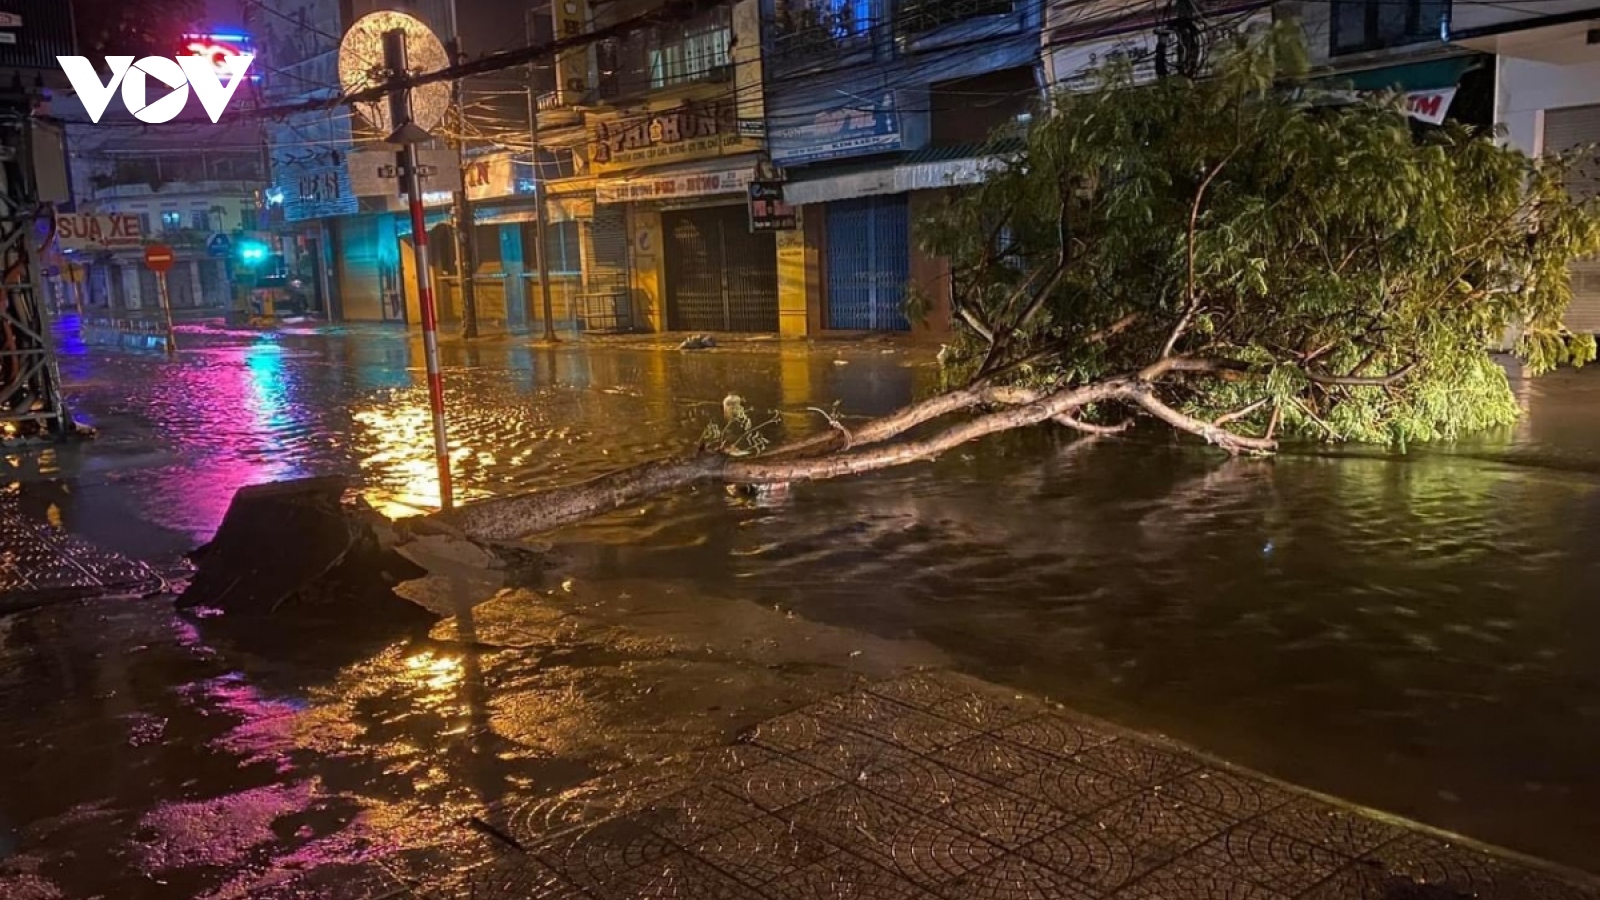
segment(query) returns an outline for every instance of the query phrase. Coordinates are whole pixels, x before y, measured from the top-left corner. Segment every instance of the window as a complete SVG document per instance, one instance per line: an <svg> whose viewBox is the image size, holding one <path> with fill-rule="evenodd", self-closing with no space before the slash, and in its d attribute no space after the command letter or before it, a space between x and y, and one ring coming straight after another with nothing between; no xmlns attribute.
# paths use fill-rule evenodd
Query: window
<svg viewBox="0 0 1600 900"><path fill-rule="evenodd" d="M1332 0L1331 49L1334 54L1361 52L1415 44L1438 38L1449 9L1449 0Z"/></svg>
<svg viewBox="0 0 1600 900"><path fill-rule="evenodd" d="M731 39L731 30L726 23L711 23L684 30L680 35L673 35L648 51L650 86L654 89L706 79L717 70L730 64L729 46Z"/></svg>
<svg viewBox="0 0 1600 900"><path fill-rule="evenodd" d="M901 33L914 35L934 30L943 26L969 19L1013 13L1016 7L1013 0L899 0L897 23Z"/></svg>
<svg viewBox="0 0 1600 900"><path fill-rule="evenodd" d="M193 212L192 217L192 226L195 230L203 232L211 232L211 223L209 211L204 211L198 210Z"/></svg>
<svg viewBox="0 0 1600 900"><path fill-rule="evenodd" d="M151 223L151 219L149 213L138 213L141 234L146 237L152 236Z"/></svg>
<svg viewBox="0 0 1600 900"><path fill-rule="evenodd" d="M162 225L162 230L166 232L181 230L183 218L181 213L176 211L164 211L161 213Z"/></svg>
<svg viewBox="0 0 1600 900"><path fill-rule="evenodd" d="M789 57L822 55L825 60L829 52L864 43L868 34L873 24L872 0L779 0L774 23L773 47L778 54Z"/></svg>

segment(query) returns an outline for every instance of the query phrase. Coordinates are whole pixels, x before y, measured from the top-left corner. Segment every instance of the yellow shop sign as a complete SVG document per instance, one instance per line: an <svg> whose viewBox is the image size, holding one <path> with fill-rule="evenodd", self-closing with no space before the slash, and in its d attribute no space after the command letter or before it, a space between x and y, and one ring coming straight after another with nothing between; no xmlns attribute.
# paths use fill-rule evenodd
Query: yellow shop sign
<svg viewBox="0 0 1600 900"><path fill-rule="evenodd" d="M603 120L592 125L590 156L592 170L599 175L698 159L756 151L762 148L761 138L742 134L736 114L736 105L728 100L687 101L674 108L640 115Z"/></svg>

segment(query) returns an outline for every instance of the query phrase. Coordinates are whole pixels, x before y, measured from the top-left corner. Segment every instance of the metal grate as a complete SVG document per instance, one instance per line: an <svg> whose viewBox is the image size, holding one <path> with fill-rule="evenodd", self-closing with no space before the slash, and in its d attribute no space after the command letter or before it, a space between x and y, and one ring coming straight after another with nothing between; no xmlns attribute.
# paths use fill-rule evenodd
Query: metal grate
<svg viewBox="0 0 1600 900"><path fill-rule="evenodd" d="M828 327L841 330L910 331L905 307L909 270L908 204L905 195L889 195L830 203L826 212L827 241Z"/></svg>
<svg viewBox="0 0 1600 900"><path fill-rule="evenodd" d="M663 229L667 236L667 294L670 329L692 331L770 332L778 329L776 249L772 234L750 234L743 207L720 207L663 213Z"/></svg>

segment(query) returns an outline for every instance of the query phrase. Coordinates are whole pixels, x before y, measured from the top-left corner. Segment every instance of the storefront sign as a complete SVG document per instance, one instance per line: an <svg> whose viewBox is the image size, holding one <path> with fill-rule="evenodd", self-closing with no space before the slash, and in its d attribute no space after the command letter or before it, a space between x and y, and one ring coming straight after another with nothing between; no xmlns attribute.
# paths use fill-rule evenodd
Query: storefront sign
<svg viewBox="0 0 1600 900"><path fill-rule="evenodd" d="M759 181L748 184L750 227L752 233L794 230L798 226L794 208L784 202L783 182Z"/></svg>
<svg viewBox="0 0 1600 900"><path fill-rule="evenodd" d="M802 163L834 157L893 151L901 148L902 140L893 91L886 91L874 98L863 97L841 108L831 108L810 116L797 124L785 122L780 113L779 123L770 129L772 159L779 163Z"/></svg>
<svg viewBox="0 0 1600 900"><path fill-rule="evenodd" d="M648 178L606 180L598 182L595 188L596 201L600 203L620 203L634 201L666 200L711 195L743 192L750 183L751 171L746 169L717 172L688 174Z"/></svg>
<svg viewBox="0 0 1600 900"><path fill-rule="evenodd" d="M1441 90L1407 92L1404 98L1404 108L1409 116L1429 124L1442 124L1458 89L1453 87Z"/></svg>
<svg viewBox="0 0 1600 900"><path fill-rule="evenodd" d="M701 102L689 101L671 109L639 116L624 117L597 122L591 130L590 159L593 172L602 174L696 159L754 151L761 148L761 140L741 134L734 103L728 98Z"/></svg>
<svg viewBox="0 0 1600 900"><path fill-rule="evenodd" d="M61 213L55 217L57 245L63 250L94 251L139 247L143 242L144 237L138 215L118 214L102 215Z"/></svg>
<svg viewBox="0 0 1600 900"><path fill-rule="evenodd" d="M463 181L466 193L474 200L511 196L516 193L515 177L516 169L513 157L508 153L469 159L464 168Z"/></svg>

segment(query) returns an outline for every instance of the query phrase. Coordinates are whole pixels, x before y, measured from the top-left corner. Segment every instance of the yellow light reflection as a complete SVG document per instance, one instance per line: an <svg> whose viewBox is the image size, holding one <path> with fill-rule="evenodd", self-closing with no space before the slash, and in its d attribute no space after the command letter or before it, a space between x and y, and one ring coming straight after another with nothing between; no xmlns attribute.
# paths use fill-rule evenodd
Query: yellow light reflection
<svg viewBox="0 0 1600 900"><path fill-rule="evenodd" d="M394 403L355 412L354 420L367 429L366 440L370 449L361 463L369 476L362 495L373 508L392 519L431 513L440 507L440 495L437 465L433 452L433 430L431 413L425 405ZM457 479L454 484L454 501L460 503L487 496L486 492L461 485L458 467L461 461L472 456L471 450L453 447L451 453Z"/></svg>
<svg viewBox="0 0 1600 900"><path fill-rule="evenodd" d="M405 659L406 668L418 685L433 691L441 692L454 689L460 682L463 676L463 668L461 660L452 657L435 655L432 651L425 651Z"/></svg>

